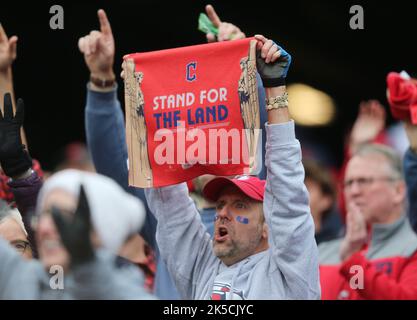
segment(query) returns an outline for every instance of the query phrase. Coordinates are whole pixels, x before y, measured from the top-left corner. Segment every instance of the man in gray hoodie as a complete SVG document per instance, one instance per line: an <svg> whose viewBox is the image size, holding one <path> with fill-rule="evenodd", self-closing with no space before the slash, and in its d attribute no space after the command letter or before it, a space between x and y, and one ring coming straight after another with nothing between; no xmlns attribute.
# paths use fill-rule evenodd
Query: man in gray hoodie
<svg viewBox="0 0 417 320"><path fill-rule="evenodd" d="M215 201L217 213L213 240L206 232L194 203L188 195L188 190L185 183L177 185L146 190L146 196L150 208L158 220L157 231L157 240L161 254L166 263L181 296L185 299L320 299L320 293L318 260L313 221L310 213L308 193L304 183L304 171L302 166L300 145L295 136L294 123L289 117L285 80L291 61L291 56L272 41L258 34L256 38L258 52L257 65L266 93L268 114L266 152L267 182L251 177L245 177L236 179L216 178L206 185L203 192L210 200Z"/></svg>

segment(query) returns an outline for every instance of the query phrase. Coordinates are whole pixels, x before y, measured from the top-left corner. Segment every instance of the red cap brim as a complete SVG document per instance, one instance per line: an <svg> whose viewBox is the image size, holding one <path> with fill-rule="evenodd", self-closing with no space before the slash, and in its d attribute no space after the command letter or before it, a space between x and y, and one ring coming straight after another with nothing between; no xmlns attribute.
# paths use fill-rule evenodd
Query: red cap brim
<svg viewBox="0 0 417 320"><path fill-rule="evenodd" d="M204 197L213 202L217 201L219 197L221 192L225 187L230 186L235 186L247 196L252 199L256 201L263 201L265 188L265 181L257 178L252 177L247 179L231 179L224 177L217 177L207 183L203 190Z"/></svg>

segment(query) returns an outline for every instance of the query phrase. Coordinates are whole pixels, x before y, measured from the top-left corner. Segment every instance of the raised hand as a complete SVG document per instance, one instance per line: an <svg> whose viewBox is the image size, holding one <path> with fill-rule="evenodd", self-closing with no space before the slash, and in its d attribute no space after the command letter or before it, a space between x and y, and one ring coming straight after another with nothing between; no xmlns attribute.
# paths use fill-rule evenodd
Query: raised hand
<svg viewBox="0 0 417 320"><path fill-rule="evenodd" d="M9 39L2 25L0 23L0 72L4 73L8 71L8 70L11 66L17 55L17 43L18 39L17 36L13 36Z"/></svg>
<svg viewBox="0 0 417 320"><path fill-rule="evenodd" d="M340 250L340 256L342 261L347 259L356 252L361 250L364 244L366 244L368 239L368 234L365 219L358 206L352 203L351 203L348 208L346 223L346 233L345 237L342 242Z"/></svg>
<svg viewBox="0 0 417 320"><path fill-rule="evenodd" d="M385 128L385 124L386 114L384 107L376 100L371 100L367 101L361 102L359 109L359 113L357 117L351 132L350 139L350 148L351 152L355 152L356 149L362 144L369 143L373 141L381 131Z"/></svg>
<svg viewBox="0 0 417 320"><path fill-rule="evenodd" d="M206 34L208 42L223 41L242 39L246 37L244 33L236 26L230 23L222 22L214 9L212 5L207 5L205 9L208 17L215 27L218 28L217 40L215 35L210 33Z"/></svg>
<svg viewBox="0 0 417 320"><path fill-rule="evenodd" d="M115 77L113 69L115 50L115 45L113 36L111 26L104 10L100 9L98 12L98 16L100 24L100 31L94 30L90 32L90 34L80 38L78 44L80 51L84 54L84 58L92 76L101 80L113 80Z"/></svg>
<svg viewBox="0 0 417 320"><path fill-rule="evenodd" d="M0 111L0 162L3 170L7 176L12 177L18 176L27 171L32 167L32 161L23 144L21 138L21 128L23 124L24 116L24 104L22 99L18 99L17 103L16 114L13 116L12 96L8 93L4 95L4 114Z"/></svg>
<svg viewBox="0 0 417 320"><path fill-rule="evenodd" d="M83 186L81 184L78 201L78 204L73 217L67 217L56 207L52 207L52 216L64 245L71 257L71 265L74 266L80 265L88 262L94 259L94 250L91 239L91 233L92 227L90 210L86 194Z"/></svg>
<svg viewBox="0 0 417 320"><path fill-rule="evenodd" d="M257 40L257 66L258 72L262 79L264 87L274 87L286 84L284 83L292 60L291 55L287 53L284 49L271 40L266 38L261 35L255 35L255 39Z"/></svg>

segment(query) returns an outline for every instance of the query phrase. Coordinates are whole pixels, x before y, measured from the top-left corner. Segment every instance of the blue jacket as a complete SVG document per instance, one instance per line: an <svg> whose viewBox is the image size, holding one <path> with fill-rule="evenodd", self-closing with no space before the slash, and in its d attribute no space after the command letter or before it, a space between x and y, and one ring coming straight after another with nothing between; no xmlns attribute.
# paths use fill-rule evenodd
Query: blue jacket
<svg viewBox="0 0 417 320"><path fill-rule="evenodd" d="M404 162L403 160L405 177L407 187L407 191L409 206L408 212L410 223L414 231L417 232L417 155L410 149L408 149L404 156Z"/></svg>
<svg viewBox="0 0 417 320"><path fill-rule="evenodd" d="M87 103L85 111L85 121L87 144L97 171L98 172L113 179L128 192L142 200L146 207L146 216L145 223L141 231L141 234L150 246L155 249L157 256L157 268L155 282L155 295L161 299L178 299L179 296L174 286L164 263L160 259L155 237L157 221L151 213L147 205L143 189L128 186L128 170L127 161L128 157L125 132L124 116L117 97L117 86L111 92L105 93L91 91L87 85Z"/></svg>

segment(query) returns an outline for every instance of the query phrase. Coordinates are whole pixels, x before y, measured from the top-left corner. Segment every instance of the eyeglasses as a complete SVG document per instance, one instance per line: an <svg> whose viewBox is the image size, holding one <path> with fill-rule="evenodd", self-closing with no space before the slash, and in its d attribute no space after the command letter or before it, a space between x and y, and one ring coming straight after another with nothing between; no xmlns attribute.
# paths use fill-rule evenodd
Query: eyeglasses
<svg viewBox="0 0 417 320"><path fill-rule="evenodd" d="M27 247L31 246L29 245L31 244L27 241L21 240L15 240L17 241L12 241L10 244L19 252L22 254L26 251Z"/></svg>
<svg viewBox="0 0 417 320"><path fill-rule="evenodd" d="M353 185L356 182L359 187L361 188L369 186L375 182L378 181L394 181L398 179L391 177L367 177L369 178L361 177L363 178L351 179L347 180L343 182L344 189L350 189Z"/></svg>

